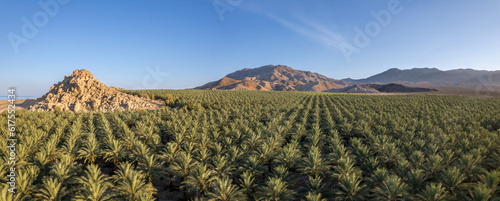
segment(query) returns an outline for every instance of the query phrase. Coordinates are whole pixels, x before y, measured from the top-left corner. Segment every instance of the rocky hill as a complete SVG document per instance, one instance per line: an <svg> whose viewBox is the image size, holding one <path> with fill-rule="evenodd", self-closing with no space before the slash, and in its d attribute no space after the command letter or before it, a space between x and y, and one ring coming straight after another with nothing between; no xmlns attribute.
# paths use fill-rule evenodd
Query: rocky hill
<svg viewBox="0 0 500 201"><path fill-rule="evenodd" d="M49 111L58 108L64 111L80 111L84 112L93 111L108 111L131 109L129 110L142 109L155 109L159 105L152 101L120 92L116 88L107 86L98 81L89 71L83 69L81 70L76 70L69 76L65 76L64 80L52 86L48 93L37 99L30 101L26 101L24 107L32 111Z"/></svg>
<svg viewBox="0 0 500 201"><path fill-rule="evenodd" d="M269 65L251 69L249 67L229 74L219 80L205 84L195 89L218 89L241 90L253 90L276 91L310 91L319 92L334 89L344 88L350 84L348 82L332 79L320 74L307 71L296 70L284 65Z"/></svg>

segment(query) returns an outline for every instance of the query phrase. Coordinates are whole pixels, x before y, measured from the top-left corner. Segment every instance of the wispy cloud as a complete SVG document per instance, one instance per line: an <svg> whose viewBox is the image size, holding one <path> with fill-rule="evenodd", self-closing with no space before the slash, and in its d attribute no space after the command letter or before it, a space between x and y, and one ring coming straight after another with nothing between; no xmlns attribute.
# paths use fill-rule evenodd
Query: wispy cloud
<svg viewBox="0 0 500 201"><path fill-rule="evenodd" d="M267 16L281 25L309 39L327 48L332 49L341 49L343 44L347 41L340 34L336 33L330 29L326 26L305 17L297 17L297 22L292 22L284 19L275 15L267 13Z"/></svg>
<svg viewBox="0 0 500 201"><path fill-rule="evenodd" d="M302 12L293 12L289 13L275 14L277 12L273 12L268 8L274 6L265 7L259 6L255 4L247 4L241 7L244 10L268 17L272 20L296 33L301 35L306 38L312 41L329 49L342 49L346 43L346 39L340 34L332 30L332 28L320 23L316 20L314 20L306 14Z"/></svg>

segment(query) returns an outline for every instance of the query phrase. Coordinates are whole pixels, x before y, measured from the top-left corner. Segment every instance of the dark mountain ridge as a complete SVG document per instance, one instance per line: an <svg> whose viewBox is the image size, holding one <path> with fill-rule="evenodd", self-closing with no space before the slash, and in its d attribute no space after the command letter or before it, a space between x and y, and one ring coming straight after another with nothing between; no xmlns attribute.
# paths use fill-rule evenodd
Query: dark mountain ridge
<svg viewBox="0 0 500 201"><path fill-rule="evenodd" d="M345 81L356 83L414 83L425 82L435 84L451 84L458 85L456 84L478 85L483 83L491 78L500 78L500 71L472 70L474 69L459 69L443 71L435 68L417 68L402 70L395 68L391 68L391 69L364 79L342 79Z"/></svg>

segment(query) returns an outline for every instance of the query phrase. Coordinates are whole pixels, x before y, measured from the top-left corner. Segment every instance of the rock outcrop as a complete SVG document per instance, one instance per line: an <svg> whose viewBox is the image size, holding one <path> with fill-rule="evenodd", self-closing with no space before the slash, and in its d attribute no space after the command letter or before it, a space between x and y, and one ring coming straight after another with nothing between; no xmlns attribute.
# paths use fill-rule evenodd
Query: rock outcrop
<svg viewBox="0 0 500 201"><path fill-rule="evenodd" d="M120 92L115 87L109 87L102 83L92 75L89 71L84 69L80 70L76 70L69 76L65 76L64 80L52 86L48 93L39 98L28 103L26 107L27 108L32 111L50 111L59 108L64 111L88 112L91 111L111 111L118 110L122 111L127 109L131 110L142 109L155 109L159 106L152 101Z"/></svg>

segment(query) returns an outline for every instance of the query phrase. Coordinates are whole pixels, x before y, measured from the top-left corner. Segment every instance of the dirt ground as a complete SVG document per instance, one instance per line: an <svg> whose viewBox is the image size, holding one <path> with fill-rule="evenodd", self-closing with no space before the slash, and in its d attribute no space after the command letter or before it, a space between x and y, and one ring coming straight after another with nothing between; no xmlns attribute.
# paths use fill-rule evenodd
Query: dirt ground
<svg viewBox="0 0 500 201"><path fill-rule="evenodd" d="M16 98L15 103L16 110L22 110L26 108L24 108L25 102L26 100L30 101L32 99L17 99ZM7 101L9 100L0 100L0 113L8 109L8 105L10 105L11 104Z"/></svg>

